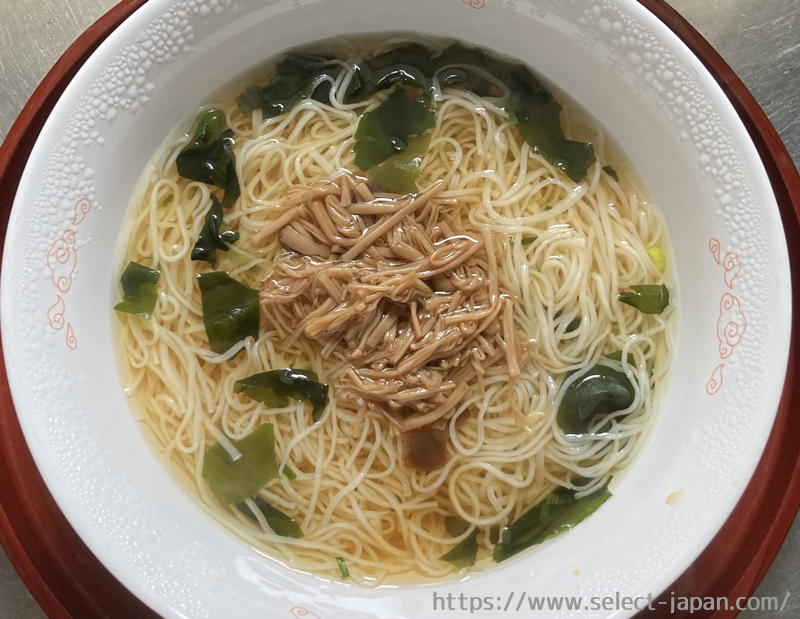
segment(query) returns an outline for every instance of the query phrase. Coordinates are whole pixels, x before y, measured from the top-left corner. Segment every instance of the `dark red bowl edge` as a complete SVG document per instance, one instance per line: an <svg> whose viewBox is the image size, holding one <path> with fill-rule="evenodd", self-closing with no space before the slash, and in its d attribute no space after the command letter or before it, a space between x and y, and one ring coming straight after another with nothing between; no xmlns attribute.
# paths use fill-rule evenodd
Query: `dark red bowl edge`
<svg viewBox="0 0 800 619"><path fill-rule="evenodd" d="M687 595L702 588L704 597L726 596L732 601L752 595L771 565L795 519L800 503L800 452L785 438L800 435L800 416L791 414L799 396L791 377L797 376L800 359L798 312L793 313L789 357L783 391L775 421L762 458L741 499L714 539L679 579L663 592L658 601L669 603L671 595ZM672 30L693 52L713 76L730 101L745 126L763 162L778 203L790 254L793 308L800 306L800 176L792 159L774 127L742 81L718 53L678 12L660 0L637 0ZM734 608L706 614L715 618L732 617L739 613ZM740 565L738 570L725 569L732 563Z"/></svg>
<svg viewBox="0 0 800 619"><path fill-rule="evenodd" d="M111 608L128 611L130 617L157 617L154 613L119 583L86 547L63 515L47 489L27 447L13 406L4 360L0 355L0 458L4 466L0 468L0 541L17 573L48 617L57 618L81 617L103 619L116 613L108 613ZM147 0L122 0L99 18L76 39L59 58L34 91L9 130L0 148L0 225L4 236L17 187L31 150L51 110L73 77L92 53L122 22Z"/></svg>

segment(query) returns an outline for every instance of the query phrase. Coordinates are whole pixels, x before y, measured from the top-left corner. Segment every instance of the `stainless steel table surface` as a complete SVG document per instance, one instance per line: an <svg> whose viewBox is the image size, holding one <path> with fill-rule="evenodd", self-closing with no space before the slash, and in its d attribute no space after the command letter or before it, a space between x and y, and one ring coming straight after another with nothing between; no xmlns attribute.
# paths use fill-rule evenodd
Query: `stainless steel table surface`
<svg viewBox="0 0 800 619"><path fill-rule="evenodd" d="M800 162L800 0L671 0L671 4L687 18L717 49L749 87L785 141L796 163ZM19 111L40 80L67 46L89 25L114 4L115 0L0 0L0 138L4 137ZM784 612L768 615L788 619L800 616L800 519L795 524L777 558L756 595L774 595L782 599L787 591L792 592ZM43 614L29 594L4 555L0 551L0 619L41 618ZM765 614L746 612L739 616L757 619Z"/></svg>

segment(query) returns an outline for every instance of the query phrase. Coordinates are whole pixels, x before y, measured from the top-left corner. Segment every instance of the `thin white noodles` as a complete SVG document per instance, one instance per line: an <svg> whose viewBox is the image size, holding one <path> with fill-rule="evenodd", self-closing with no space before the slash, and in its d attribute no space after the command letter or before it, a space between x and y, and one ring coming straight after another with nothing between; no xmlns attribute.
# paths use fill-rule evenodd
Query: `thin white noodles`
<svg viewBox="0 0 800 619"><path fill-rule="evenodd" d="M144 426L171 469L214 518L250 544L300 570L336 576L334 557L344 557L356 583L372 585L404 579L440 579L455 571L438 558L476 527L484 564L492 534L527 510L557 485L572 487L577 476L594 480L587 494L626 467L636 456L653 421L659 385L670 363L669 313L649 317L615 300L625 286L663 281L647 251L653 245L668 249L660 212L643 197L626 162L608 148L601 130L568 106L564 121L571 138L593 140L599 161L578 186L527 147L501 108L466 91L439 89L437 119L420 184L424 190L440 179L444 184L443 197L461 200L450 226L479 239L484 230L491 232L499 274L513 294L513 323L525 339L518 378L490 376L464 399L446 424L450 456L444 468L426 473L404 465L402 433L384 416L368 414L339 403L334 383L326 415L315 424L300 402L274 411L233 392L234 381L265 370L289 367L312 369L325 379L331 369L315 343L302 335L283 340L264 315L259 340L242 342L222 356L209 352L195 276L211 267L188 259L210 202L209 187L177 177L174 160L187 138L172 135L153 157L134 198L122 234L124 259L152 264L161 271L159 302L152 322L124 315L119 335L126 378ZM352 150L359 115L387 97L382 92L361 103L343 104L342 94L353 74L351 69L333 84L330 102L305 101L278 118L240 112L230 97L218 97L234 135L242 197L225 214L225 228L239 231L241 238L231 251L220 254L215 270L227 270L244 283L258 289L281 247L273 237L265 246L252 242L262 228L282 215L281 202L293 187L355 169ZM284 475L269 484L259 495L294 518L306 535L297 540L275 535L252 501L246 502L256 522L234 507L220 506L201 478L204 451L216 441L235 457L233 443L266 421L274 424L279 466L289 465L298 475L291 483ZM637 394L631 408L594 422L590 440L569 440L554 421L562 389L605 355L621 349L623 362L602 361L628 374ZM454 540L444 530L444 518L454 514L471 525L467 532ZM620 177L618 183L599 168L612 161Z"/></svg>

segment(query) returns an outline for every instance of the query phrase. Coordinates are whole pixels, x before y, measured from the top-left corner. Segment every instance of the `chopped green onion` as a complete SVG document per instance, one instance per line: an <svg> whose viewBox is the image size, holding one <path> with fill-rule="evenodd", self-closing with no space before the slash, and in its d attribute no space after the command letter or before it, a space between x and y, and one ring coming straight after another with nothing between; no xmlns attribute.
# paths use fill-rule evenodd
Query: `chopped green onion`
<svg viewBox="0 0 800 619"><path fill-rule="evenodd" d="M666 254L661 248L657 246L653 246L647 250L648 253L659 272L664 272L666 267Z"/></svg>
<svg viewBox="0 0 800 619"><path fill-rule="evenodd" d="M630 286L630 291L623 291L619 293L618 300L635 308L641 312L647 314L658 314L662 313L669 303L669 291L667 287L663 285L638 285Z"/></svg>
<svg viewBox="0 0 800 619"><path fill-rule="evenodd" d="M335 558L341 577L344 579L348 578L351 575L345 561L342 557L337 557Z"/></svg>

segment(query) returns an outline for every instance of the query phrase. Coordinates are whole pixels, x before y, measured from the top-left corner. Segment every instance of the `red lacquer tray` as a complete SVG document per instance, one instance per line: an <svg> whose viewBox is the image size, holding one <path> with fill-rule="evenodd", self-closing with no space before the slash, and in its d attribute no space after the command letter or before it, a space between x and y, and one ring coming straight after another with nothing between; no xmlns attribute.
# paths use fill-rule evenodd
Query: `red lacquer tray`
<svg viewBox="0 0 800 619"><path fill-rule="evenodd" d="M48 616L87 619L155 617L154 613L123 587L84 545L55 504L37 470L23 438L8 388L4 362L0 360L0 538L16 569ZM800 433L800 395L793 382L799 367L798 320L794 315L788 375L775 425L757 470L738 505L718 535L694 563L659 599L666 602L674 595L741 597L754 592L780 547L800 505L800 451L795 444ZM715 77L744 122L762 158L779 204L787 237L792 268L793 303L800 308L800 177L780 138L745 86L711 46L663 0L639 0L687 44ZM146 0L123 0L82 34L53 67L28 102L0 148L0 227L5 230L18 183L32 146L58 97L92 51ZM735 615L735 611L700 612L691 616L723 618ZM669 605L665 605L650 614L667 616ZM669 616L689 616L681 612Z"/></svg>

